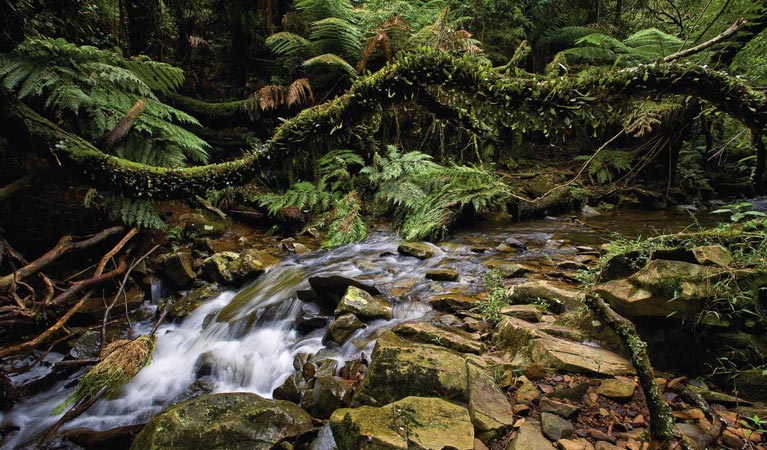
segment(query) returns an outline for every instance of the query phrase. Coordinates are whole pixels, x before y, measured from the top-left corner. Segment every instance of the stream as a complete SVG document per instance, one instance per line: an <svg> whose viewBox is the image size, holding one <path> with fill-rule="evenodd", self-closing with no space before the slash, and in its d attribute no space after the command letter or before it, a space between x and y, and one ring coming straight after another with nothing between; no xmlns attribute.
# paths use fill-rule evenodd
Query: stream
<svg viewBox="0 0 767 450"><path fill-rule="evenodd" d="M695 222L691 215L681 210L662 211L626 211L579 218L561 217L522 223L485 222L472 229L454 233L447 242L438 243L439 251L435 257L423 260L397 254L399 239L391 232L372 232L364 242L333 249L292 256L237 291L226 291L201 306L180 323L162 325L157 334L158 340L152 363L121 389L115 398L100 400L86 413L64 426L62 430L81 428L104 430L144 422L171 403L207 392L252 392L271 399L273 390L294 372L293 359L297 354L322 352L339 361L339 366L363 353L370 355L378 334L404 321L430 318L434 313L425 299L443 293L476 294L482 290L482 276L487 270L486 264L496 261L523 263L541 268L537 276L553 271L556 263L572 257L576 252L575 245L597 246L612 239L614 231L626 236L649 236L664 231L678 231ZM358 331L342 346L324 346L322 341L326 326L302 334L297 323L307 304L299 299L300 293L310 289L308 278L328 274L341 275L374 286L394 303L394 319L377 321ZM1 448L17 448L55 423L58 418L51 413L75 388L84 369L28 398L0 416L0 424L5 429L19 427L5 437ZM51 352L36 369L11 378L14 385L20 386L39 381L52 375L52 364L65 356ZM425 280L426 270L439 267L455 269L461 277L456 283ZM527 246L526 252L500 253L494 248L508 238L518 239ZM152 321L134 324L132 336L149 333ZM699 213L697 219L710 223L712 219L708 213ZM203 360L208 370L200 379L199 368Z"/></svg>

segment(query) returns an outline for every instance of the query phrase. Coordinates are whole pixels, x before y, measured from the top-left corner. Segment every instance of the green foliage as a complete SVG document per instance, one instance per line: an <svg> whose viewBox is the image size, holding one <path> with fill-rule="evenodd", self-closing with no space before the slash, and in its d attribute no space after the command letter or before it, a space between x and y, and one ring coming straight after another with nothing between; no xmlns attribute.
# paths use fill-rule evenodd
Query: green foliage
<svg viewBox="0 0 767 450"><path fill-rule="evenodd" d="M479 214L494 210L504 205L510 192L507 186L500 178L480 167L458 166L441 166L432 162L428 156L418 152L400 153L396 147L388 146L386 155L377 156L372 166L363 169L362 173L367 174L369 180L377 192L374 198L385 203L393 210L396 223L403 238L410 240L436 239L445 235L450 225L468 208Z"/></svg>
<svg viewBox="0 0 767 450"><path fill-rule="evenodd" d="M143 199L137 199L127 198L117 194L105 194L103 197L103 204L104 208L112 212L113 216L120 217L126 226L136 226L140 228L155 229L160 229L164 228L164 223L155 210L151 201Z"/></svg>
<svg viewBox="0 0 767 450"><path fill-rule="evenodd" d="M295 208L316 216L316 220L309 225L327 229L328 233L323 245L327 247L342 245L362 240L366 235L366 227L361 217L362 211L362 201L354 189L354 175L350 169L364 164L364 160L351 150L335 150L324 155L318 162L321 179L316 184L304 181L296 182L283 194L258 194L254 199L272 215L276 215L285 208Z"/></svg>
<svg viewBox="0 0 767 450"><path fill-rule="evenodd" d="M498 269L491 269L484 275L482 280L484 287L488 292L487 298L479 302L479 310L486 320L493 324L497 324L501 317L500 310L509 304L509 299L508 292L503 285L502 272Z"/></svg>
<svg viewBox="0 0 767 450"><path fill-rule="evenodd" d="M733 224L740 224L744 230L753 231L767 229L767 213L753 209L753 203L747 201L728 205L713 211L712 214L730 214L729 221Z"/></svg>
<svg viewBox="0 0 767 450"><path fill-rule="evenodd" d="M14 91L19 98L40 106L50 116L60 118L65 126L92 141L96 141L112 130L138 100L143 99L147 107L135 122L131 131L113 150L116 155L134 161L157 166L180 167L187 161L207 162L207 143L182 127L199 125L196 119L159 101L154 92L166 93L177 89L183 81L183 74L180 69L142 57L128 60L114 53L87 46L78 46L59 39L28 39L11 53L0 55L0 81L4 88Z"/></svg>
<svg viewBox="0 0 767 450"><path fill-rule="evenodd" d="M588 162L587 173L592 184L597 185L604 185L612 182L615 177L632 169L632 164L633 156L628 152L619 150L605 149L595 156L589 155L580 155L574 158L574 160Z"/></svg>

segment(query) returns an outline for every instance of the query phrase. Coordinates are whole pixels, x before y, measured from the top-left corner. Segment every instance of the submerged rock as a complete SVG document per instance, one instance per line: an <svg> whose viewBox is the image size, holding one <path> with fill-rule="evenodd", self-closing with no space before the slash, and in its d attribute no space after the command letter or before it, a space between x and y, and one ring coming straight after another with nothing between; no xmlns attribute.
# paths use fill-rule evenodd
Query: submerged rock
<svg viewBox="0 0 767 450"><path fill-rule="evenodd" d="M269 450L282 441L288 440L308 431L312 428L311 418L307 412L291 402L267 400L255 394L245 393L225 393L223 394L204 395L169 407L152 418L131 445L131 450Z"/></svg>
<svg viewBox="0 0 767 450"><path fill-rule="evenodd" d="M203 285L189 291L175 303L173 303L168 313L170 320L180 320L185 318L193 311L209 300L216 296L221 292L221 288L217 284L211 283L204 283Z"/></svg>
<svg viewBox="0 0 767 450"><path fill-rule="evenodd" d="M330 425L339 450L383 449L412 450L474 450L474 431L467 409L438 398L421 398L412 396L378 408L366 406L354 409L339 409L330 417Z"/></svg>

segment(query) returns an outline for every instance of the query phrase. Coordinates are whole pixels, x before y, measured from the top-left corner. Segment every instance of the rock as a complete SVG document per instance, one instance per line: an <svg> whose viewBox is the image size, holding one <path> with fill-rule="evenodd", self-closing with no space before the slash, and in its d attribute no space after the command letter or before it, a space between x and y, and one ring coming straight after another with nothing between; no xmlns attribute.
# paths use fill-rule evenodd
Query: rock
<svg viewBox="0 0 767 450"><path fill-rule="evenodd" d="M710 295L710 288L723 274L722 269L679 261L663 260L652 260L643 268L628 278L611 281L595 287L595 292L607 301L619 313L628 317L662 317L675 316L681 318L691 318L700 313L705 303L705 298Z"/></svg>
<svg viewBox="0 0 767 450"><path fill-rule="evenodd" d="M561 439L556 442L556 446L561 450L594 450L594 446L588 441L582 438L574 440L570 439Z"/></svg>
<svg viewBox="0 0 767 450"><path fill-rule="evenodd" d="M223 283L227 284L233 282L233 277L229 270L229 265L240 256L239 253L233 252L219 252L203 260L201 267L203 272L209 280L218 283Z"/></svg>
<svg viewBox="0 0 767 450"><path fill-rule="evenodd" d="M636 371L627 359L617 354L601 348L563 340L549 335L543 332L534 324L514 318L507 317L500 321L492 333L492 341L504 354L504 358L513 365L520 367L526 367L535 360L544 366L561 371L569 371L581 373L593 373L612 376L617 375L632 374Z"/></svg>
<svg viewBox="0 0 767 450"><path fill-rule="evenodd" d="M279 400L286 400L297 404L301 404L304 394L304 390L309 387L306 380L301 372L295 372L286 379L281 385L274 389L272 394L274 399Z"/></svg>
<svg viewBox="0 0 767 450"><path fill-rule="evenodd" d="M180 320L185 318L193 311L209 300L216 296L221 292L221 288L216 284L206 282L201 286L189 291L178 300L172 304L168 314L169 318L173 320Z"/></svg>
<svg viewBox="0 0 767 450"><path fill-rule="evenodd" d="M463 353L481 354L484 350L484 346L478 338L467 333L457 330L447 330L425 322L405 322L395 327L392 331L397 334L417 341L436 345L454 350Z"/></svg>
<svg viewBox="0 0 767 450"><path fill-rule="evenodd" d="M350 403L355 383L356 382L333 376L319 376L314 380L314 385L310 396L305 396L302 406L311 413L313 417L318 418L325 419L329 418L334 411L342 407L348 407Z"/></svg>
<svg viewBox="0 0 767 450"><path fill-rule="evenodd" d="M176 286L183 288L191 284L194 280L196 276L193 266L193 259L191 253L187 252L179 252L161 256L163 261L164 275L170 279Z"/></svg>
<svg viewBox="0 0 767 450"><path fill-rule="evenodd" d="M354 402L371 405L383 405L410 396L436 396L449 400L467 401L468 395L468 379L466 362L460 356L441 347L425 344L416 344L402 339L390 330L380 335L373 352L367 374L354 397Z"/></svg>
<svg viewBox="0 0 767 450"><path fill-rule="evenodd" d="M432 257L440 251L438 247L432 244L424 242L401 242L396 250L402 255L415 257L419 259L427 259Z"/></svg>
<svg viewBox="0 0 767 450"><path fill-rule="evenodd" d="M357 330L367 326L353 314L349 313L340 316L333 321L328 328L322 342L332 341L342 345Z"/></svg>
<svg viewBox="0 0 767 450"><path fill-rule="evenodd" d="M533 381L539 380L544 378L548 375L548 371L542 364L538 363L531 363L524 371L524 375Z"/></svg>
<svg viewBox="0 0 767 450"><path fill-rule="evenodd" d="M541 394L537 387L525 376L522 376L517 379L518 385L514 395L516 404L531 404L540 397Z"/></svg>
<svg viewBox="0 0 767 450"><path fill-rule="evenodd" d="M552 413L564 418L569 418L579 412L581 408L578 406L562 402L560 402L544 396L540 399L539 406L542 411Z"/></svg>
<svg viewBox="0 0 767 450"><path fill-rule="evenodd" d="M498 245L495 249L501 252L511 252L526 251L527 247L524 243L517 239L513 238L506 238L504 242Z"/></svg>
<svg viewBox="0 0 767 450"><path fill-rule="evenodd" d="M341 299L335 310L336 315L351 313L364 320L382 319L389 320L392 318L392 305L387 301L379 298L375 298L367 292L354 286L349 286L345 294Z"/></svg>
<svg viewBox="0 0 767 450"><path fill-rule="evenodd" d="M625 378L615 378L611 379L606 379L602 381L596 391L598 395L617 400L628 400L633 396L636 386L635 382L633 380Z"/></svg>
<svg viewBox="0 0 767 450"><path fill-rule="evenodd" d="M200 237L221 235L225 233L229 225L229 221L215 217L198 213L192 213L183 215L178 218L178 223L184 223L184 234L189 239L194 239Z"/></svg>
<svg viewBox="0 0 767 450"><path fill-rule="evenodd" d="M573 433L574 429L572 424L568 421L554 414L546 412L541 413L541 426L543 434L552 441L569 438Z"/></svg>
<svg viewBox="0 0 767 450"><path fill-rule="evenodd" d="M95 298L87 302L81 307L77 311L74 317L81 319L102 321L105 310L105 305L111 304L114 300L114 296L106 293L106 296L98 299ZM111 314L116 315L120 311L130 310L131 311L138 309L143 305L146 294L140 287L134 287L118 298L113 307Z"/></svg>
<svg viewBox="0 0 767 450"><path fill-rule="evenodd" d="M131 450L188 450L211 449L244 450L268 450L284 440L293 438L312 429L311 417L297 405L284 401L271 401L251 393L226 393L222 394L205 395L173 405L153 417L131 445Z"/></svg>
<svg viewBox="0 0 767 450"><path fill-rule="evenodd" d="M604 441L597 441L595 445L595 450L620 450L620 447L617 446L611 443Z"/></svg>
<svg viewBox="0 0 767 450"><path fill-rule="evenodd" d="M467 409L437 398L408 397L399 401L377 408L367 406L354 409L339 409L330 417L330 425L339 450L358 450L363 449L430 450L435 449L474 450L474 431Z"/></svg>
<svg viewBox="0 0 767 450"><path fill-rule="evenodd" d="M555 269L566 271L571 271L584 270L588 268L587 264L577 261L563 261L555 265Z"/></svg>
<svg viewBox="0 0 767 450"><path fill-rule="evenodd" d="M527 420L519 429L515 438L509 442L505 450L550 450L554 448L552 443L544 436L539 422L534 420Z"/></svg>
<svg viewBox="0 0 767 450"><path fill-rule="evenodd" d="M544 301L548 303L549 307L553 312L560 313L566 308L574 308L583 304L583 300L585 296L583 292L562 287L557 286L552 282L541 280L527 282L512 286L509 292L509 302L516 304L520 304Z"/></svg>
<svg viewBox="0 0 767 450"><path fill-rule="evenodd" d="M762 402L767 402L767 374L765 374L763 369L756 368L745 371L737 375L734 380L736 390L742 394L746 398L753 401Z"/></svg>
<svg viewBox="0 0 767 450"><path fill-rule="evenodd" d="M100 355L100 333L92 330L93 331L86 331L77 339L67 355L67 359L76 360L98 358Z"/></svg>
<svg viewBox="0 0 767 450"><path fill-rule="evenodd" d="M0 411L4 411L8 409L20 399L19 395L10 379L4 371L0 370Z"/></svg>
<svg viewBox="0 0 767 450"><path fill-rule="evenodd" d="M295 242L293 244L293 249L295 253L300 255L301 254L309 253L311 250L305 245L301 243Z"/></svg>
<svg viewBox="0 0 767 450"><path fill-rule="evenodd" d="M252 249L247 249L240 253L240 256L234 260L229 264L228 269L234 283L240 284L259 275L279 262L277 258L260 251Z"/></svg>
<svg viewBox="0 0 767 450"><path fill-rule="evenodd" d="M468 409L477 437L486 442L493 441L505 435L514 423L513 412L507 399L494 382L484 371L470 364L469 369L469 390Z"/></svg>
<svg viewBox="0 0 767 450"><path fill-rule="evenodd" d="M296 324L300 331L306 334L307 333L313 330L324 327L328 322L330 318L328 315L324 314L321 307L314 303L303 303L301 307L301 315L296 319Z"/></svg>
<svg viewBox="0 0 767 450"><path fill-rule="evenodd" d="M428 303L434 308L440 310L445 311L468 310L478 305L478 299L457 294L440 294L432 297L428 299Z"/></svg>
<svg viewBox="0 0 767 450"><path fill-rule="evenodd" d="M450 269L428 269L425 275L426 279L437 281L448 281L453 282L458 280L460 275L457 271Z"/></svg>
<svg viewBox="0 0 767 450"><path fill-rule="evenodd" d="M524 276L524 275L533 271L531 267L516 263L512 263L505 260L493 260L486 263L485 266L491 269L499 270L501 274L504 278L512 278Z"/></svg>
<svg viewBox="0 0 767 450"><path fill-rule="evenodd" d="M373 285L348 277L339 274L327 273L309 277L308 281L312 289L323 303L329 305L334 308L339 300L346 292L351 285L373 295L379 295L381 292Z"/></svg>
<svg viewBox="0 0 767 450"><path fill-rule="evenodd" d="M697 263L705 266L716 265L723 267L729 267L732 262L732 256L727 249L720 245L713 245L709 246L705 246L695 247L693 250L693 254Z"/></svg>
<svg viewBox="0 0 767 450"><path fill-rule="evenodd" d="M540 322L542 318L544 309L543 307L536 305L509 305L501 308L500 313L502 315L516 318L530 322Z"/></svg>
<svg viewBox="0 0 767 450"><path fill-rule="evenodd" d="M598 281L603 283L630 276L636 272L639 268L641 263L640 260L642 254L638 251L629 251L612 257L606 261L598 277Z"/></svg>

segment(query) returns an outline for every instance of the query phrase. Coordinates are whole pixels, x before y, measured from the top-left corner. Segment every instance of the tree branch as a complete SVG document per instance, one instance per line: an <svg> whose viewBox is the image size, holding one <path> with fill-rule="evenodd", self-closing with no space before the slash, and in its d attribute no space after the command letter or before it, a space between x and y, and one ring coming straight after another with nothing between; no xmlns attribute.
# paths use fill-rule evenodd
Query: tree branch
<svg viewBox="0 0 767 450"><path fill-rule="evenodd" d="M710 40L701 44L672 54L665 57L662 61L668 63L700 52L718 43L725 41L745 26L747 22L745 19L740 19L732 24L729 28Z"/></svg>

